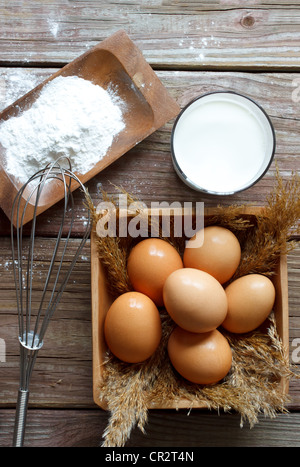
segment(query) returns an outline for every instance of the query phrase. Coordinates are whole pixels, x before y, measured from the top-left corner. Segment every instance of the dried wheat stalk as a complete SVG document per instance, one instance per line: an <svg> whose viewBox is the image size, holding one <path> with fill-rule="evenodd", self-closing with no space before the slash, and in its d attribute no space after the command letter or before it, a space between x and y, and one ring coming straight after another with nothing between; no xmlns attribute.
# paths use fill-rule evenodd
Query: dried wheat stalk
<svg viewBox="0 0 300 467"><path fill-rule="evenodd" d="M241 416L241 425L247 420L252 427L257 422L260 412L270 417L275 417L277 412L284 412L289 396L283 394L278 381L283 377L288 379L296 375L290 366L287 355L277 334L275 322L271 314L268 333L257 330L244 336L226 334L233 352L233 362L231 371L221 383L211 386L203 387L190 383L179 376L173 369L168 358L166 348L167 341L174 324L163 309L161 315L163 335L160 345L155 354L144 363L131 365L121 362L116 358L109 354L105 364L101 389L103 397L106 401L111 415L106 429L103 435L103 446L124 446L133 428L137 426L144 432L151 403L167 406L183 398L189 401L191 407L199 402L212 409L228 411L237 411ZM266 200L266 205L255 223L240 216L241 206L218 207L217 215L209 219L209 224L222 225L232 230L238 237L242 247L242 259L234 278L253 272L271 275L279 256L288 253L296 244L288 239L290 235L299 234L300 202L300 189L299 176L295 174L285 186L277 170L274 190ZM99 257L106 269L108 285L112 294L118 295L131 289L126 269L127 258L132 245L132 238L123 239L106 237L98 239L98 247ZM185 239L175 239L171 237L169 240L182 252ZM91 210L96 224L97 220L96 213L91 204Z"/></svg>

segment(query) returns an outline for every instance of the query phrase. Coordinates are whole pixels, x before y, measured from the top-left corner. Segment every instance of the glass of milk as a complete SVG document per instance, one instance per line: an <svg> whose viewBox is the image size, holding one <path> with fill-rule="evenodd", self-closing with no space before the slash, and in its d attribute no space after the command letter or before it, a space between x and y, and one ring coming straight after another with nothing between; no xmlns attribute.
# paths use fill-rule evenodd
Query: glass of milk
<svg viewBox="0 0 300 467"><path fill-rule="evenodd" d="M234 92L226 92L220 91L206 94L197 98L189 103L180 113L174 123L171 139L171 149L174 168L178 175L187 185L196 190L207 194L218 195L230 195L248 188L261 179L268 169L274 157L276 143L274 130L271 120L263 109L251 99Z"/></svg>

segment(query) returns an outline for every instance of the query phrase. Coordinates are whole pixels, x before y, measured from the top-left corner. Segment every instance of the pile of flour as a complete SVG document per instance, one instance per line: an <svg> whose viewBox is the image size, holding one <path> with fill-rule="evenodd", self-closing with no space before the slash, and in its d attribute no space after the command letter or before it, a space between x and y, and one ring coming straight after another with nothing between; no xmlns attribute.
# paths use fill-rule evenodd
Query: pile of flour
<svg viewBox="0 0 300 467"><path fill-rule="evenodd" d="M122 102L119 97L97 85L76 76L64 77L60 76L49 82L42 90L38 98L30 108L19 115L2 122L0 126L0 144L4 147L6 156L6 171L24 183L36 172L61 156L68 157L72 164L72 171L82 175L87 172L100 160L105 156L112 143L115 136L125 128L122 113Z"/></svg>

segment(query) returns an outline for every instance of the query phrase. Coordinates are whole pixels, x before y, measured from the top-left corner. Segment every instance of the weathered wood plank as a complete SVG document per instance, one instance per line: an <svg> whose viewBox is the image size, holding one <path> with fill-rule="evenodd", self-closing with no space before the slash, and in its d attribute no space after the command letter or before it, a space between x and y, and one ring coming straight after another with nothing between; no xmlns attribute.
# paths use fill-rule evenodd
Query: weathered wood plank
<svg viewBox="0 0 300 467"><path fill-rule="evenodd" d="M61 66L70 61L119 29L125 29L142 51L151 65L158 70L177 70L172 72L158 71L158 75L181 106L197 95L211 90L228 89L245 93L263 105L270 114L276 129L277 143L276 159L284 180L289 180L292 170L299 170L300 88L299 70L300 64L300 4L298 0L274 2L270 0L253 0L247 3L236 0L117 0L44 0L40 2L26 2L19 0L0 0L0 64L13 67L0 69L0 110L10 103L16 92L21 95ZM25 445L30 446L98 446L109 415L95 407L92 397L92 358L91 345L89 243L75 269L61 303L52 320L33 375ZM146 436L135 429L127 446L173 447L242 446L299 447L300 411L300 380L293 379L290 385L291 402L289 408L298 412L280 416L274 420L264 419L253 429L239 428L239 416L192 411L189 415L184 411L151 411ZM223 199L201 199L199 195L182 184L174 173L170 157L170 136L172 121L162 128L88 183L88 187L95 204L101 199L101 189L113 194L118 192L114 185L122 187L148 204L152 201L204 201L208 205L238 203L260 205L273 187L275 164L255 187L234 197ZM6 362L0 361L0 410L1 446L11 446L19 373L17 325L9 241L9 221L0 211L0 337L6 344ZM290 331L290 358L299 368L300 358L299 271L300 251L298 247L288 258ZM59 204L39 218L40 251L41 265L47 258L59 220ZM86 220L81 196L76 192L76 235L80 237ZM232 70L265 72L260 74L232 73ZM215 74L204 70L219 70ZM290 72L277 74L274 70ZM74 250L78 240L73 239ZM34 285L39 289L39 280Z"/></svg>
<svg viewBox="0 0 300 467"><path fill-rule="evenodd" d="M149 62L155 67L177 69L255 69L298 69L300 65L300 44L299 40L300 12L298 2L282 2L274 5L271 1L263 2L250 1L245 9L244 3L237 0L204 1L200 2L167 0L148 0L128 2L124 1L45 1L37 3L23 2L21 9L19 0L0 1L0 64L65 64L108 36L120 29L124 29L141 49Z"/></svg>
<svg viewBox="0 0 300 467"><path fill-rule="evenodd" d="M146 434L142 434L138 428L134 429L125 447L150 447L155 457L155 449L160 447L175 448L189 447L195 458L199 459L197 448L214 447L299 447L300 414L292 413L286 415L279 415L274 419L259 418L259 423L250 430L247 424L241 429L239 416L234 414L218 414L202 411L192 410L190 414L183 410L177 411L166 411L152 410L149 415L149 421L146 427ZM97 409L93 410L29 410L27 420L24 447L99 447L109 418L107 413ZM1 438L0 447L10 447L12 442L14 419L14 410L0 409ZM100 452L100 462L104 457L106 452Z"/></svg>
<svg viewBox="0 0 300 467"><path fill-rule="evenodd" d="M217 203L228 204L232 203L261 205L265 203L265 198L272 188L274 184L275 163L272 164L268 172L260 182L244 192L228 197L207 198L187 187L180 181L174 172L170 155L170 136L172 121L127 154L104 172L93 178L88 185L91 196L96 200L100 196L96 193L100 187L109 192L116 192L115 188L110 186L110 181L118 186L122 185L127 192L132 193L147 203L156 200L166 200L189 201L202 200L208 205L213 205ZM177 101L182 107L192 99L207 92L219 90L230 90L242 93L252 98L262 105L269 114L274 124L277 140L277 147L275 159L285 180L289 178L293 170L298 170L300 166L298 136L300 128L299 123L299 104L293 100L294 83L297 75L291 74L210 73L203 72L195 73L185 72L170 73L162 71L159 75Z"/></svg>
<svg viewBox="0 0 300 467"><path fill-rule="evenodd" d="M88 242L81 255L71 276L61 302L57 308L48 328L43 347L40 351L32 380L32 403L40 405L61 406L60 398L64 399L63 405L79 407L93 407L92 390L92 353L91 330L90 285L90 251ZM6 345L6 361L0 364L0 382L1 404L6 400L8 405L13 404L18 387L19 373L19 363L18 324L16 305L16 295L14 284L9 239L1 238L0 243L0 283L0 338L4 340ZM33 305L39 297L44 284L43 279L48 268L54 244L53 239L44 239L38 242L39 264L35 269L33 288ZM73 240L66 262L71 258L77 249L80 240Z"/></svg>
<svg viewBox="0 0 300 467"><path fill-rule="evenodd" d="M300 94L299 77L297 73L261 73L213 72L182 72L157 71L158 76L181 107L195 97L210 91L227 90L239 92L252 98L265 108L272 120L276 131L277 146L275 159L284 180L288 180L292 172L300 169L299 143L300 123ZM227 204L231 203L262 205L274 184L275 161L271 166L264 178L253 187L236 195L223 198L205 198L182 183L174 172L171 159L170 142L172 125L171 121L125 155L111 166L95 177L86 185L95 204L101 199L101 189L110 194L118 192L115 186L121 186L128 192L150 205L151 201L203 201L209 206L220 203ZM39 82L55 71L55 69L33 69L27 68L21 71L17 68L0 69L0 102L7 102L7 96L11 99L16 98L29 90L28 83ZM43 213L39 227L39 235L52 235L58 220L59 214L58 205ZM85 219L85 209L82 202L82 196L79 191L75 196L76 200L76 228L79 234L83 231ZM7 219L0 209L0 235L8 235L10 226ZM13 90L14 82L19 80L21 74L23 84Z"/></svg>
<svg viewBox="0 0 300 467"><path fill-rule="evenodd" d="M213 10L224 10L236 8L245 8L245 2L242 0L208 0L204 1L190 0L163 0L163 5L171 8L182 9L182 11L186 11ZM297 0L292 1L288 0L282 0L279 2L275 2L272 0L251 0L247 2L246 9L253 8L266 8L271 9L282 8L286 8L290 9L299 7Z"/></svg>
<svg viewBox="0 0 300 467"><path fill-rule="evenodd" d="M44 346L41 350L36 363L32 379L30 402L30 407L83 408L95 408L92 392L92 357L91 322L90 279L90 255L88 242L75 268L61 302L52 319L46 336ZM0 238L0 338L6 342L6 362L0 364L0 407L11 407L15 405L18 387L19 369L19 357L17 319L15 292L13 280L9 238ZM288 257L289 287L290 345L290 361L299 367L300 363L300 312L299 307L300 285L300 246ZM41 265L46 263L50 256L50 247L55 243L53 239L38 238L37 242ZM293 379L290 386L291 401L288 407L292 409L300 409L300 379ZM34 297L42 288L42 283L38 281L34 284L35 288ZM75 250L79 240L74 239L72 249ZM40 274L37 270L37 279Z"/></svg>

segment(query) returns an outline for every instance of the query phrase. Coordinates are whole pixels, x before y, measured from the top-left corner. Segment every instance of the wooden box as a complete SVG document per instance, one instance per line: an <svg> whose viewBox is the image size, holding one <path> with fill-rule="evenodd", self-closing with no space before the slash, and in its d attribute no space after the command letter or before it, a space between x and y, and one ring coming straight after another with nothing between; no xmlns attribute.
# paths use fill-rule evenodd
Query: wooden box
<svg viewBox="0 0 300 467"><path fill-rule="evenodd" d="M107 290L105 273L98 256L96 241L96 233L93 231L91 235L91 282L92 304L92 334L93 356L93 394L95 403L105 410L106 406L105 401L101 400L101 394L98 387L102 377L102 366L107 348L104 337L103 327L106 314L112 302L112 299ZM273 281L276 291L276 299L274 309L278 334L282 341L286 353L289 351L289 328L288 305L288 283L287 260L286 256L281 256L278 261L276 273L273 277ZM259 208L244 208L241 215L250 218L254 216L259 212ZM187 408L191 405L187 400L182 400L173 408ZM283 378L280 382L284 394L288 394L288 381ZM214 208L207 208L205 211L205 216L211 216L215 214ZM152 404L149 408L163 409L166 408L170 409L172 406L165 407ZM194 408L204 408L204 406L198 405L193 405Z"/></svg>

